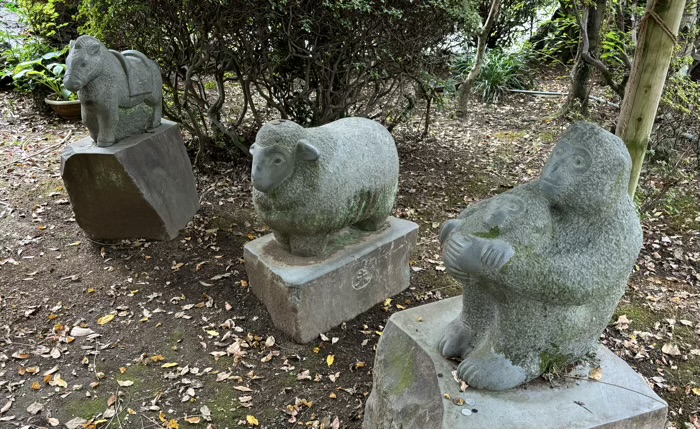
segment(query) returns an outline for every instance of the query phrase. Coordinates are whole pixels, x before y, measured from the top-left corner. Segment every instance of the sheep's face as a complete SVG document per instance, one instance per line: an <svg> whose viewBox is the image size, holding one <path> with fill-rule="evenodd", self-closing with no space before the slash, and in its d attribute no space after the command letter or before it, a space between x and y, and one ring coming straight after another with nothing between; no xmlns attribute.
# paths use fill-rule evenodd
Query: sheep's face
<svg viewBox="0 0 700 429"><path fill-rule="evenodd" d="M296 145L295 150L290 151L280 145L275 145L264 147L254 144L251 146L250 151L253 156L252 173L252 183L255 189L266 194L282 184L285 180L291 176L294 170L296 159L307 161L317 161L319 157L319 151L306 140L300 140Z"/></svg>

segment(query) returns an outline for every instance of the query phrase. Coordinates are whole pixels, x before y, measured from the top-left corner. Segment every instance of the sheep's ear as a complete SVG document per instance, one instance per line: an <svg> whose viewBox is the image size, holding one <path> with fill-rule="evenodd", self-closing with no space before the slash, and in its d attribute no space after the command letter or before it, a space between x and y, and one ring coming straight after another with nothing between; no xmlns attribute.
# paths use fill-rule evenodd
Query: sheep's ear
<svg viewBox="0 0 700 429"><path fill-rule="evenodd" d="M73 50L75 46L75 42L74 40L70 40L69 45L69 49L72 50Z"/></svg>
<svg viewBox="0 0 700 429"><path fill-rule="evenodd" d="M297 156L301 159L309 161L315 161L319 159L320 153L318 149L312 145L309 141L302 139L297 142L296 150Z"/></svg>

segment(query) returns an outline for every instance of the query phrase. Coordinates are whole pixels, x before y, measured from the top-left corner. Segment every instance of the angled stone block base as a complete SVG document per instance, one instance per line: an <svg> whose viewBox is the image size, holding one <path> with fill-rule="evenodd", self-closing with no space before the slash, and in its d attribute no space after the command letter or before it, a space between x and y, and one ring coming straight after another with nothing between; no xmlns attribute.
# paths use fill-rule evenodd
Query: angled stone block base
<svg viewBox="0 0 700 429"><path fill-rule="evenodd" d="M109 147L97 147L89 136L67 147L62 154L61 174L73 208L77 222L90 238L100 240L143 238L157 240L168 240L177 236L179 230L185 227L199 208L198 197L191 164L187 155L178 125L164 119L161 126L148 133L131 136Z"/></svg>
<svg viewBox="0 0 700 429"><path fill-rule="evenodd" d="M415 223L390 217L388 227L378 232L368 233L349 228L332 238L324 257L299 257L285 251L278 246L272 234L267 235L246 244L244 250L245 263L251 289L266 307L276 327L291 336L296 342L303 343L309 342L320 334L356 316L408 287L410 278L409 257L415 247L418 227Z"/></svg>
<svg viewBox="0 0 700 429"><path fill-rule="evenodd" d="M374 369L374 386L366 405L363 429L484 429L488 428L509 429L664 429L668 405L626 363L604 347L599 345L597 353L603 376L602 381L565 379L558 380L558 386L553 388L549 383L539 380L509 391L493 392L471 389L461 392L451 373L457 367L457 362L445 359L437 352L437 344L443 328L461 312L461 296L396 313L390 318L378 346ZM466 401L458 406L451 400L443 398L445 394Z"/></svg>

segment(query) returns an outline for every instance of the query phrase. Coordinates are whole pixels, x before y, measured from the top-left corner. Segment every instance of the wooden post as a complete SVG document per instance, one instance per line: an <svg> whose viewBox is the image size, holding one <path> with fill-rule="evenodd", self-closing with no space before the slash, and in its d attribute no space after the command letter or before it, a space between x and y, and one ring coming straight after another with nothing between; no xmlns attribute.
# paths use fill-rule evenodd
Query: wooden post
<svg viewBox="0 0 700 429"><path fill-rule="evenodd" d="M648 3L646 14L641 23L639 32L640 36L634 60L617 124L616 133L625 143L632 157L633 167L628 189L629 195L633 197L638 183L642 165L664 85L685 5L685 0L653 0Z"/></svg>

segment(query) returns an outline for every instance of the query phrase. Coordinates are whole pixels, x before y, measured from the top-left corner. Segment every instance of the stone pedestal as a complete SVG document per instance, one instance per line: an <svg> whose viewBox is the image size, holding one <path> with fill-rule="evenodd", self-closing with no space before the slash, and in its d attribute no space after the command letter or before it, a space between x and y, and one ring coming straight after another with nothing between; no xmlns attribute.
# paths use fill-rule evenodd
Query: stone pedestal
<svg viewBox="0 0 700 429"><path fill-rule="evenodd" d="M177 123L163 120L162 125L149 133L131 136L109 147L96 147L90 137L81 140L67 147L62 154L61 174L72 205L77 223L91 239L102 240L143 238L158 240L168 240L177 236L179 230L186 226L200 207L191 165Z"/></svg>
<svg viewBox="0 0 700 429"><path fill-rule="evenodd" d="M251 289L265 305L272 318L274 325L300 343L309 342L320 334L356 316L408 287L410 278L409 257L415 247L418 227L415 223L390 217L388 227L378 232L369 233L350 228L340 232L329 243L324 257L299 257L281 249L271 234L247 243L244 249L244 258Z"/></svg>
<svg viewBox="0 0 700 429"><path fill-rule="evenodd" d="M586 429L595 428L618 429L664 429L668 405L626 363L601 345L596 352L602 372L601 382L586 379L587 370L582 374L583 380L565 378L556 380L556 388L541 379L508 391L492 392L468 388L462 393L451 372L457 368L457 362L445 359L437 352L437 343L444 327L458 315L461 309L461 296L396 313L390 319L379 342L374 369L374 387L366 405L363 429L482 429L487 428L510 429Z"/></svg>

